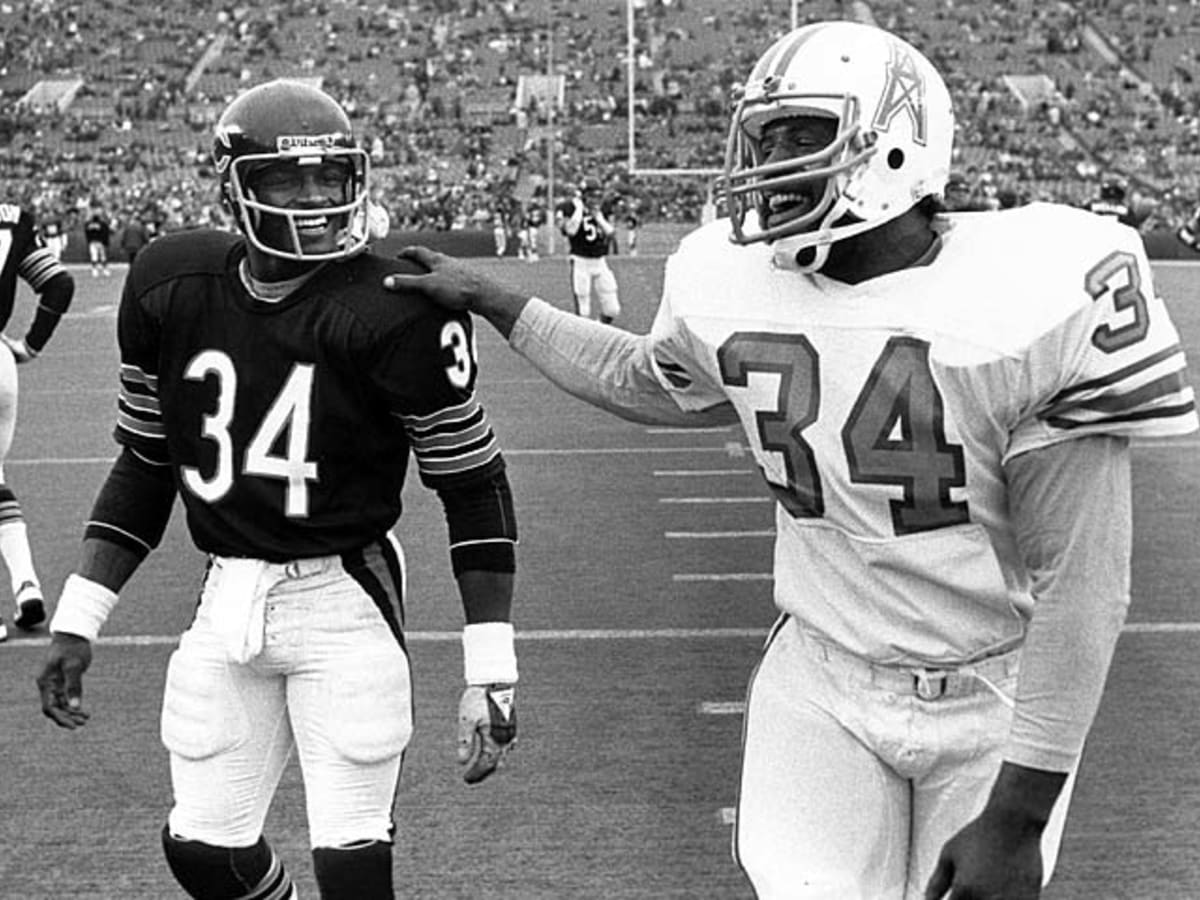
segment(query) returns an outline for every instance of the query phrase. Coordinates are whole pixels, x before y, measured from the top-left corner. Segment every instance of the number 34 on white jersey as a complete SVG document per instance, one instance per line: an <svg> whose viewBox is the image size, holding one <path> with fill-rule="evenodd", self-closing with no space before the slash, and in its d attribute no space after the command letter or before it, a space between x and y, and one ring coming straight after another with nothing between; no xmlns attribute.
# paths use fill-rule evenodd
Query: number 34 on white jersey
<svg viewBox="0 0 1200 900"><path fill-rule="evenodd" d="M1002 466L1013 455L1085 434L1164 436L1190 432L1198 423L1178 335L1157 295L1137 232L1097 216L1065 207L1037 204L1001 214L957 216L934 262L853 285L771 268L769 247L730 248L726 222L716 222L689 237L668 264L663 301L652 332L659 379L684 410L731 403L737 411L758 463L777 500L776 599L781 606L860 654L882 660L958 661L1015 641L1031 604L1008 518Z"/></svg>

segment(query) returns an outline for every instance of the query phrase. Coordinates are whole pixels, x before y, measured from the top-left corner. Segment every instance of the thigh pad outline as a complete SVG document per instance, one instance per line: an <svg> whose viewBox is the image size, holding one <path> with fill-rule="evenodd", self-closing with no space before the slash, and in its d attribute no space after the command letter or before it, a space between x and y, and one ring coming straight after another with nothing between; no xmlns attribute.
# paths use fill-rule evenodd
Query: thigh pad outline
<svg viewBox="0 0 1200 900"><path fill-rule="evenodd" d="M323 713L332 748L351 763L373 764L398 756L407 746L413 730L410 673L408 659L399 646L393 645L384 653L366 654L355 660L352 668L347 668L328 680Z"/></svg>
<svg viewBox="0 0 1200 900"><path fill-rule="evenodd" d="M200 658L182 649L177 649L172 655L168 666L161 721L161 740L170 752L191 760L202 760L232 749L245 741L248 735L248 722L242 698L226 661Z"/></svg>

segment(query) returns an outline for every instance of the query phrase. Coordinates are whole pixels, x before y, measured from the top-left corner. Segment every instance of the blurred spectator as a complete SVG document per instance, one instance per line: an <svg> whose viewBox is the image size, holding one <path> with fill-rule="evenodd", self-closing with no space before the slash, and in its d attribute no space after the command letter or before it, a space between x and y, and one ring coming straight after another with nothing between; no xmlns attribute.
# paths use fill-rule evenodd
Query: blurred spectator
<svg viewBox="0 0 1200 900"><path fill-rule="evenodd" d="M948 212L984 211L990 208L988 204L964 174L957 172L952 172L948 180L944 191L943 205Z"/></svg>
<svg viewBox="0 0 1200 900"><path fill-rule="evenodd" d="M721 210L706 202L707 171L721 165L731 94L761 36L790 27L787 0L732 5L719 0L639 1L633 22L638 46L633 103L638 169L697 170L697 174L634 178L626 168L625 21L606 4L575 4L562 0L459 4L422 0L376 5L290 0L224 7L215 12L166 0L147 18L127 4L38 3L10 5L0 49L0 184L46 220L59 215L65 234L87 217L87 204L142 209L165 231L214 224L225 226L206 149L214 115L244 84L285 72L318 78L351 112L366 141L393 222L402 229L471 227L481 210L502 209L519 238L512 198L555 204L540 178L553 155L556 183L576 182L588 174L638 190L640 222L694 223ZM1200 184L1200 2L1188 3L906 3L878 0L868 7L879 23L925 48L944 71L955 101L961 150L955 163L973 185L970 206L993 208L1043 198L1083 206L1102 167L1136 174L1132 185L1156 200L1153 225L1176 230L1188 219ZM562 106L516 111L518 78L552 71L566 82ZM67 103L23 107L18 101L37 78L59 78L64 71L85 73L83 85ZM833 0L810 0L800 7L805 20L855 15L867 7ZM552 45L546 40L546 22L557 24Z"/></svg>

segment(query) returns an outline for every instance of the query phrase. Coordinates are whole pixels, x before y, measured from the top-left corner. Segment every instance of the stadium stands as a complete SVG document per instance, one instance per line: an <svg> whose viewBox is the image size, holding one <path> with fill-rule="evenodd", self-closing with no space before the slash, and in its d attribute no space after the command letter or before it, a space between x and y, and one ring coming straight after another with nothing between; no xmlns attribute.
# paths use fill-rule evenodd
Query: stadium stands
<svg viewBox="0 0 1200 900"><path fill-rule="evenodd" d="M71 230L96 205L120 222L137 215L161 230L224 222L207 158L210 125L223 105L246 85L274 76L314 77L350 109L375 160L379 201L386 204L398 229L487 227L496 211L515 222L532 202L545 206L551 134L557 187L596 173L646 222L697 222L710 184L706 177L632 177L626 167L626 0L400 0L378 6L352 0L291 0L215 7L163 0L150 9L131 0L101 0L91 3L32 0L0 5L0 168L7 190ZM1080 204L1095 192L1101 172L1125 173L1139 202L1156 205L1147 227L1174 228L1200 200L1200 4L1195 0L1073 3L876 0L807 0L798 6L804 21L835 17L871 19L920 45L946 74L960 119L958 166L981 205L1006 205L1046 197ZM729 92L768 41L790 27L790 0L734 4L719 0L631 0L635 7L637 168L717 168L723 151ZM547 109L514 106L519 75L551 72L565 77L567 105L550 120Z"/></svg>

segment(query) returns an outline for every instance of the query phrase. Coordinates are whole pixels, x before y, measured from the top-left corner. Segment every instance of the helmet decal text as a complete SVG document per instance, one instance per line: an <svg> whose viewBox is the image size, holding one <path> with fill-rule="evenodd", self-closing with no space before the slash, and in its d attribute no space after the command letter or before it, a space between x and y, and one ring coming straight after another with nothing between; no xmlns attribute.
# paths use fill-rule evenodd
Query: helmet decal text
<svg viewBox="0 0 1200 900"><path fill-rule="evenodd" d="M927 125L925 80L914 57L907 48L896 42L889 41L890 57L887 66L887 81L881 94L880 101L873 118L872 128L888 132L895 117L901 113L906 113L911 123L913 140L918 145L925 146L927 142Z"/></svg>
<svg viewBox="0 0 1200 900"><path fill-rule="evenodd" d="M297 154L313 150L324 150L337 148L348 143L348 136L342 133L328 133L330 134L308 135L303 134L291 135L278 135L276 139L277 151L282 154Z"/></svg>

